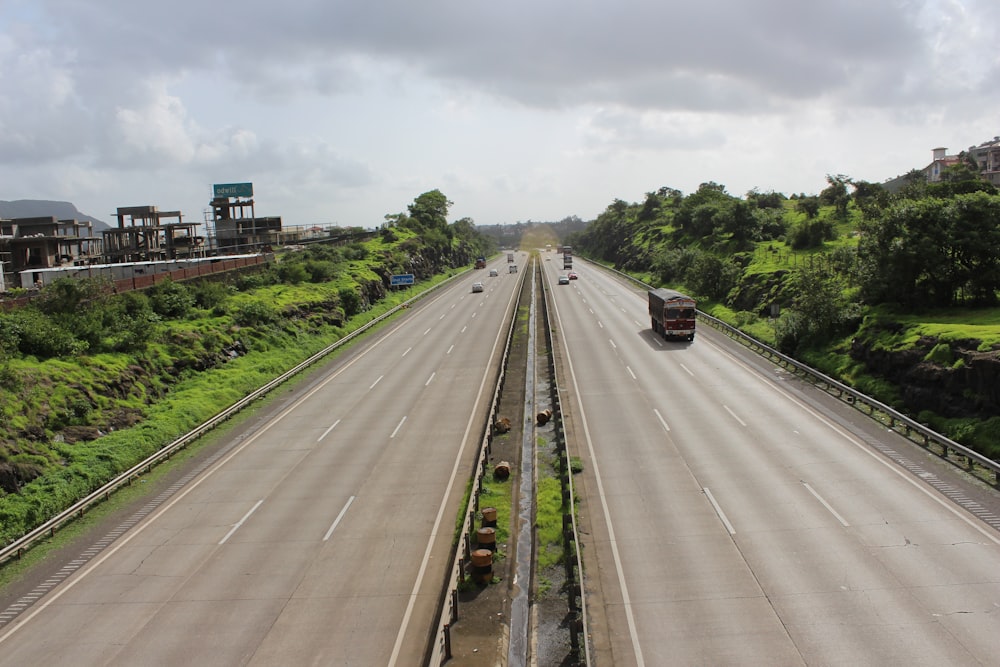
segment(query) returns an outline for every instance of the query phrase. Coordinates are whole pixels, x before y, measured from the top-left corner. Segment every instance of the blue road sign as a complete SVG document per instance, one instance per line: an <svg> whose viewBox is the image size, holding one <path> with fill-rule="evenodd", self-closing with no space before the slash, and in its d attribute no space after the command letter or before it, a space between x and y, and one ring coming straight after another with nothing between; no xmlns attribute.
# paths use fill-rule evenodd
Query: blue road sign
<svg viewBox="0 0 1000 667"><path fill-rule="evenodd" d="M396 274L391 276L390 286L410 285L414 284L414 274Z"/></svg>

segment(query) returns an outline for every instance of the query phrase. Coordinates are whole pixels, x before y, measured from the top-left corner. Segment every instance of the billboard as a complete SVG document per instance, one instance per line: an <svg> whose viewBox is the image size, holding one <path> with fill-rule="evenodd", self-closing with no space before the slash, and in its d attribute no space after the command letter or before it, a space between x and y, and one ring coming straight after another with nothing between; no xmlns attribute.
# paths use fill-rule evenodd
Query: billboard
<svg viewBox="0 0 1000 667"><path fill-rule="evenodd" d="M230 197L253 197L253 187L252 183L233 183L229 184L213 184L213 195L215 198Z"/></svg>

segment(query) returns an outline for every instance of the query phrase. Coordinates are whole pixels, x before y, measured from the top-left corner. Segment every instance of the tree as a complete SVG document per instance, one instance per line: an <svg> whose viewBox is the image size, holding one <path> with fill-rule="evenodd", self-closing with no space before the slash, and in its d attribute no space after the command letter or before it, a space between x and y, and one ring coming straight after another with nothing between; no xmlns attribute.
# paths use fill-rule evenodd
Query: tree
<svg viewBox="0 0 1000 667"><path fill-rule="evenodd" d="M827 174L827 182L830 184L819 194L819 201L821 205L834 206L837 217L845 218L847 214L847 210L850 199L847 187L850 180L847 176L842 175L832 176Z"/></svg>
<svg viewBox="0 0 1000 667"><path fill-rule="evenodd" d="M419 195L408 207L409 214L417 229L437 229L444 230L447 226L447 216L449 208L452 204L443 193L436 189Z"/></svg>
<svg viewBox="0 0 1000 667"><path fill-rule="evenodd" d="M807 219L812 219L817 216L820 208L820 201L818 197L813 196L811 197L803 197L797 200L795 206L796 210L806 215Z"/></svg>

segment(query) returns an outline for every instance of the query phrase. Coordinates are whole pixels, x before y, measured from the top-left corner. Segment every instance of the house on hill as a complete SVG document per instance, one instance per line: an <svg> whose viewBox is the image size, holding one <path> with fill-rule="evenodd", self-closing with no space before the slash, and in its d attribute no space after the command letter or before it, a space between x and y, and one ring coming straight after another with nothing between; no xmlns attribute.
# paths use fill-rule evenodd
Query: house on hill
<svg viewBox="0 0 1000 667"><path fill-rule="evenodd" d="M946 155L947 149L943 147L939 147L932 150L932 162L923 169L927 183L941 182L943 173L946 169L960 163L963 159L958 155Z"/></svg>
<svg viewBox="0 0 1000 667"><path fill-rule="evenodd" d="M978 165L983 178L995 186L1000 187L1000 136L996 136L990 141L984 142L978 146L970 147L968 152Z"/></svg>

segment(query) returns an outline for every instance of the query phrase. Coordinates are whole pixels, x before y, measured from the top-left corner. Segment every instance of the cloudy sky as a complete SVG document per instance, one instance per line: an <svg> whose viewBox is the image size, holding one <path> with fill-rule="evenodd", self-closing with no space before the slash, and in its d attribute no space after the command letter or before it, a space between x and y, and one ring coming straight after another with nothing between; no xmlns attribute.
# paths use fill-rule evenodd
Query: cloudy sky
<svg viewBox="0 0 1000 667"><path fill-rule="evenodd" d="M73 202L83 212L109 222L118 206L152 205L182 212L186 221L202 221L216 183L253 182L257 215L281 215L286 225L338 224L374 227L428 190L439 189L453 202L449 218L471 217L478 225L595 217L617 198L632 202L665 185L689 193L711 180L735 195L763 191L819 193L830 173L879 182L930 163L932 147L943 146L952 154L1000 134L1000 2L993 0L508 0L503 2L414 0L239 0L0 0L0 200L53 199Z"/></svg>

